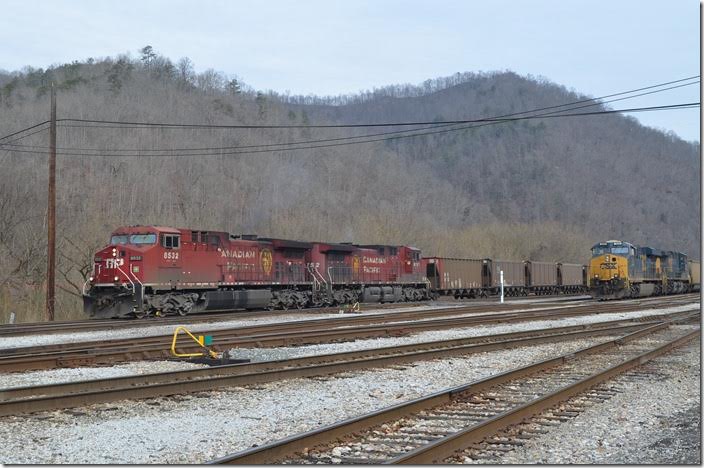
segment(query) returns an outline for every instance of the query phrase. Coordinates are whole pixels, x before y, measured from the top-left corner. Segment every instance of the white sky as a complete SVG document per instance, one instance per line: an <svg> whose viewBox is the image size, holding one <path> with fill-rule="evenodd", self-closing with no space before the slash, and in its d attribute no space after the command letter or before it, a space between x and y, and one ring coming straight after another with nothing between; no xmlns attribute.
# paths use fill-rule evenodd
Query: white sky
<svg viewBox="0 0 704 468"><path fill-rule="evenodd" d="M693 0L289 0L186 1L180 0L54 0L3 0L0 12L0 68L10 71L29 65L36 67L128 52L137 57L137 50L147 44L174 61L187 55L199 71L211 68L236 76L257 89L300 94L337 95L398 83L416 83L457 72L507 70L541 77L594 97L700 74L699 1ZM699 140L699 109L635 114L644 124L673 131L686 140ZM670 104L699 101L699 86L690 87L614 104L615 108Z"/></svg>

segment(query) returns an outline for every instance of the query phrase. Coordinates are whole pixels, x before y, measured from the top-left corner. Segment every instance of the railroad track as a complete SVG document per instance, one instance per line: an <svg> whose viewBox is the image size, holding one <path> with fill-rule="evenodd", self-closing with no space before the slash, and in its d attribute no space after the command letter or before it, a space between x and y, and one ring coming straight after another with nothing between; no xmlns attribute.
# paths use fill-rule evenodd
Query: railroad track
<svg viewBox="0 0 704 468"><path fill-rule="evenodd" d="M667 364L664 360L656 359L634 368L612 379L599 384L585 392L575 395L558 405L546 410L519 423L508 427L487 438L463 450L457 452L442 462L447 464L462 463L506 463L503 458L514 449L520 447L533 438L549 433L549 428L570 420L578 416L589 408L604 403L620 393L625 392L624 387L629 383L636 382L640 383L655 382L668 373ZM669 357L676 354L698 353L698 342L693 340L667 353Z"/></svg>
<svg viewBox="0 0 704 468"><path fill-rule="evenodd" d="M149 398L219 389L224 387L248 385L294 378L319 376L458 355L464 356L475 353L604 335L620 335L664 323L655 321L639 322L633 319L602 322L584 325L543 329L466 338L419 343L281 360L242 364L104 379L77 381L56 384L0 389L0 416L67 408L127 399ZM695 318L698 314L682 312L670 318L680 320Z"/></svg>
<svg viewBox="0 0 704 468"><path fill-rule="evenodd" d="M206 313L183 316L151 317L140 319L94 319L46 322L36 322L9 324L0 325L0 337L22 336L37 334L47 334L70 333L101 330L115 330L137 328L143 328L164 325L182 325L206 323L213 323L251 318L272 317L295 314L307 315L314 314L336 313L341 307L327 307L323 308L293 309L268 311L264 310L255 312L247 311L238 311ZM406 302L408 303L373 304L373 309L389 309L405 307L415 307L426 306L434 303L424 302Z"/></svg>
<svg viewBox="0 0 704 468"><path fill-rule="evenodd" d="M340 307L297 309L252 312L246 311L208 313L183 316L153 317L131 320L112 319L102 320L94 319L66 321L0 324L0 337L9 337L42 334L74 333L79 332L102 330L116 330L138 328L144 328L162 325L181 325L222 322L250 318L272 317L295 314L307 315L314 314L337 313ZM523 308L544 306L553 299L557 302L584 301L589 300L588 296L572 295L547 296L539 302L526 302L536 298L512 298L510 303L501 304L494 300L473 304L465 300L453 301L456 305L468 308L506 308L519 307ZM371 307L376 310L381 309L391 309L405 307L419 307L438 304L434 302L424 302L391 303L383 304L363 304L362 307ZM452 303L452 300L442 302Z"/></svg>
<svg viewBox="0 0 704 468"><path fill-rule="evenodd" d="M341 341L363 338L406 335L413 332L502 323L571 317L586 315L641 310L645 308L672 307L672 302L649 301L644 303L598 303L523 311L487 313L475 315L463 308L459 308L349 316L338 318L309 320L198 332L213 335L214 348L221 350L240 347L284 346ZM105 364L136 360L169 358L169 350L172 338L171 334L130 339L118 339L93 342L65 343L32 347L0 349L0 371L17 371ZM198 349L190 345L178 346L182 352L193 352Z"/></svg>
<svg viewBox="0 0 704 468"><path fill-rule="evenodd" d="M327 463L381 464L386 463L428 464L456 460L459 455L476 460L487 458L486 454L506 451L544 430L548 426L573 417L583 407L573 402L608 399L612 393L604 383L698 337L700 333L698 325L682 325L672 322L652 325L627 335L570 353L389 407L278 441L223 457L211 462L216 464Z"/></svg>

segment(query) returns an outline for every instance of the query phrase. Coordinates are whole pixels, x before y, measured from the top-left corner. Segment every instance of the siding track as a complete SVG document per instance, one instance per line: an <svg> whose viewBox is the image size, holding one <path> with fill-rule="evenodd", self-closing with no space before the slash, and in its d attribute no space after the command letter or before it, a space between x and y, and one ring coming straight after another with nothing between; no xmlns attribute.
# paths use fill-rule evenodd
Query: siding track
<svg viewBox="0 0 704 468"><path fill-rule="evenodd" d="M130 399L159 397L217 389L225 387L255 384L293 378L319 376L453 356L460 356L497 350L604 335L613 336L643 329L662 322L626 320L618 320L591 324L488 335L469 338L417 343L407 345L378 348L247 364L240 364L152 374L69 382L56 384L10 388L0 390L0 416L59 409ZM691 317L690 313L682 314L682 318Z"/></svg>
<svg viewBox="0 0 704 468"><path fill-rule="evenodd" d="M659 301L606 303L594 303L511 312L507 311L479 314L480 309L455 308L348 316L337 318L308 320L204 331L198 334L212 334L214 349L225 350L235 347L262 347L285 346L342 341L365 338L406 335L410 333L427 330L436 330L481 325L561 318L608 313L638 311L647 308L658 309L691 302L691 298L668 298ZM0 372L5 372L107 364L118 362L151 359L169 359L172 334L134 338L77 342L18 348L0 349ZM177 348L183 352L192 352L198 349L188 344Z"/></svg>
<svg viewBox="0 0 704 468"><path fill-rule="evenodd" d="M496 438L495 434L504 429L520 424L579 395L586 399L606 399L611 392L602 386L606 382L698 337L700 333L698 325L683 325L673 321L653 325L594 346L410 401L262 446L217 459L211 463L251 464L274 463L405 463L416 464L441 463L460 451L475 447L490 447L495 452L510 450L511 446L520 443L519 438ZM574 417L575 411L557 411L549 418L536 419L544 426L558 423L560 419ZM530 437L531 430L524 427L520 435ZM533 432L542 430L533 426ZM484 458L480 452L476 459Z"/></svg>

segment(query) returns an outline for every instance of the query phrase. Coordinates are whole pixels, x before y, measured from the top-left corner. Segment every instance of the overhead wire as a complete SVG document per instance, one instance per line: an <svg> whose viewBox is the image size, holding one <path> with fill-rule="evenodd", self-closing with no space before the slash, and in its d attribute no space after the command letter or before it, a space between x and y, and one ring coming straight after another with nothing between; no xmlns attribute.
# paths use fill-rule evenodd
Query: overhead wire
<svg viewBox="0 0 704 468"><path fill-rule="evenodd" d="M86 126L82 125L69 125L63 124L60 126L86 128L90 127L109 128L120 128L126 125L144 125L157 126L170 125L166 128L179 128L185 125L191 125L201 128L278 128L328 128L332 126L327 125L281 126L267 126L263 125L257 126L218 126L199 124L170 124L148 123L144 124L125 122L107 121L84 119L57 119L57 122L70 121L75 121L99 123L105 123L110 122L118 125L108 127L103 125ZM648 86L594 98L590 98L569 103L556 105L502 116L503 117L538 111L554 109L617 96L665 86L676 83L693 80L700 77L700 75L693 76ZM465 123L467 121L433 121L435 122L398 123L356 124L338 124L334 126L340 128L354 126L391 126L410 125L431 124L435 126L440 125L452 125L460 123ZM4 136L0 137L0 141L21 133L51 122L47 120ZM700 81L694 82L641 94L641 95L650 94L693 84L697 84Z"/></svg>
<svg viewBox="0 0 704 468"><path fill-rule="evenodd" d="M62 147L56 149L89 152L98 152L102 155L109 153L132 152L144 153L149 152L160 152L169 153L178 152L182 153L196 151L219 151L214 154L222 154L223 150L236 149L262 148L350 140L411 132L417 132L423 130L437 128L437 126L359 135L335 138L293 141L267 144L245 145L217 147L193 148L137 149L130 148L105 150L100 148L74 148ZM571 111L577 109L602 105L609 103L665 91L699 83L698 82L689 83L611 100L603 101L605 97L618 96L669 84L674 82L664 83L634 90L626 91L605 96L552 106L524 111L485 119L474 119L472 123L496 121L502 118L570 106L581 103L591 102L587 105L565 109L538 115L547 115ZM36 145L17 145L10 143L0 143L0 146L12 146L20 148L39 148L48 149L48 147ZM679 82L694 79L688 78L674 81ZM441 127L454 126L458 124L446 124ZM199 152L192 155L204 155ZM26 138L29 134L17 139ZM456 130L461 130L468 127L463 127Z"/></svg>
<svg viewBox="0 0 704 468"><path fill-rule="evenodd" d="M83 119L66 118L57 120L57 122L71 122L105 124L120 126L124 125L144 127L173 128L216 129L299 129L322 128L355 128L378 127L433 125L448 125L474 123L477 119L464 119L437 121L395 122L348 124L319 124L295 125L285 124L263 125L225 125L203 124L167 123L151 122L133 122ZM572 104L577 104L636 92L690 80L701 77L698 75L690 77L619 93L615 93L610 95L578 101ZM567 106L571 104L563 104L540 109L545 110ZM669 89L697 84L694 82L673 87Z"/></svg>
<svg viewBox="0 0 704 468"><path fill-rule="evenodd" d="M83 153L73 153L63 152L59 154L79 156L139 156L116 154L122 152L160 152L169 154L143 156L203 156L281 151L347 145L420 136L462 130L529 118L549 117L582 108L597 106L692 85L700 81L682 84L607 101L603 99L637 92L692 80L700 76L695 76L589 99L535 109L489 118L434 122L404 122L367 124L370 126L403 126L433 124L427 127L325 139L305 140L266 144L197 148L139 149L60 148L56 149L79 151ZM214 126L214 128L337 128L349 126L355 127L368 126L365 124L342 124L333 126ZM377 138L361 141L354 141L342 144L299 147L290 147L294 145L334 142L399 134L411 132L422 132L390 138ZM48 147L32 145L16 145L12 143L47 129L43 128L5 143L0 142L0 146L30 147L48 149ZM571 106L587 102L591 104L544 113L518 119L509 117ZM0 138L2 140L48 123L48 120ZM286 147L269 150L224 152L231 149L268 148L285 146ZM442 129L428 132L421 131L441 127L455 127L461 123L484 124ZM86 119L58 119L62 121L105 122L116 123L113 121L101 121ZM205 153L173 154L174 152L203 151L218 151L214 153ZM619 110L613 112L638 112L657 109L641 109ZM659 110L685 107L679 106L660 106ZM574 115L598 115L606 112L584 113ZM29 153L34 151L14 149L4 150ZM106 128L102 125L85 125L90 128ZM192 128L188 127L172 127L179 124L165 124L170 128ZM210 127L196 124L194 128L208 128ZM44 153L47 151L36 151L36 153ZM163 124L152 123L157 126ZM88 152L100 152L95 154Z"/></svg>
<svg viewBox="0 0 704 468"><path fill-rule="evenodd" d="M305 146L286 148L239 151L230 151L214 153L170 154L113 154L97 153L93 154L85 153L56 152L61 155L70 156L111 157L180 157L203 156L218 156L244 154L250 154L271 152L292 151L307 149L325 148L358 144L395 140L432 134L436 134L481 127L487 125L533 119L587 116L622 113L632 113L663 110L670 110L694 108L701 106L699 102L692 102L679 104L636 108L596 111L570 114L550 115L542 115L495 119L481 119L476 122L485 122L481 125L471 126L460 128L444 129L409 135L403 135L392 137L371 139L362 141ZM24 153L45 154L46 151L13 149L8 151Z"/></svg>
<svg viewBox="0 0 704 468"><path fill-rule="evenodd" d="M51 123L48 120L17 131L13 133L0 137L0 140L2 140L13 137L14 136L33 129L46 124Z"/></svg>
<svg viewBox="0 0 704 468"><path fill-rule="evenodd" d="M49 148L45 146L25 145L17 145L13 143L18 141L49 129L49 125L47 125L42 128L40 128L31 132L18 137L14 138L7 143L1 143L0 141L0 146L6 146L29 147L39 147L47 149Z"/></svg>
<svg viewBox="0 0 704 468"><path fill-rule="evenodd" d="M174 152L185 153L191 151L221 151L233 149L239 149L262 148L328 142L351 140L381 136L415 132L437 128L437 126L409 129L333 138L306 140L291 141L279 143L210 147L172 148L154 149L124 148L109 150L105 150L98 148L71 148L65 147L56 149L83 151L98 151L102 153L113 152L138 152L142 153L153 152ZM669 90L699 83L697 82L685 84L611 100L594 102L605 98L600 97L563 104L497 116L493 119L513 116L574 105L586 102L592 102L591 104L547 113L542 115L548 115L554 113L565 112L576 109L591 107ZM46 148L45 146L21 145L11 145L9 146ZM613 94L606 97L631 93L637 90ZM444 124L439 127L455 126L459 124ZM91 126L79 126L81 128L96 128ZM483 121L480 119L475 119L473 123ZM74 126L61 125L61 127L72 127ZM140 127L128 127L132 128L142 128ZM491 120L488 117L485 121Z"/></svg>

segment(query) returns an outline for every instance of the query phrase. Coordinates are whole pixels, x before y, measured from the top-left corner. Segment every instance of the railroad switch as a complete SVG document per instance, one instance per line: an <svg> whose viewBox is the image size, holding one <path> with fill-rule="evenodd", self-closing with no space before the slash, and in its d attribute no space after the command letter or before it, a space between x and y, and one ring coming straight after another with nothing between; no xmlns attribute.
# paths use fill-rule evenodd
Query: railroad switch
<svg viewBox="0 0 704 468"><path fill-rule="evenodd" d="M355 302L354 304L346 304L344 308L339 309L339 313L341 314L348 313L359 313L363 312L361 311L359 302Z"/></svg>
<svg viewBox="0 0 704 468"><path fill-rule="evenodd" d="M222 365L244 363L251 361L247 359L231 359L227 353L219 353L210 348L213 342L213 335L202 335L194 336L185 326L177 326L174 332L171 348L171 354L178 358L186 358L189 362L212 365ZM180 331L182 331L195 341L202 351L194 353L179 353L176 348L178 337Z"/></svg>

